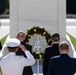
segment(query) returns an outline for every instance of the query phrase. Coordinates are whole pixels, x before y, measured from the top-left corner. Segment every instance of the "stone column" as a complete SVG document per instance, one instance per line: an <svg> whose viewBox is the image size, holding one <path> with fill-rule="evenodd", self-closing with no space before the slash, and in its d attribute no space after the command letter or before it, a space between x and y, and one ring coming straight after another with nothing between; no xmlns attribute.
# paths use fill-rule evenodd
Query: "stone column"
<svg viewBox="0 0 76 75"><path fill-rule="evenodd" d="M18 31L18 26L19 28L18 23L18 0L10 0L10 37L15 37Z"/></svg>
<svg viewBox="0 0 76 75"><path fill-rule="evenodd" d="M60 33L61 37L61 38L65 38L66 36L66 0L11 0L10 3L10 17L11 21L10 25L11 25L10 29L11 37L15 37L17 32L20 30L22 30L26 32L28 28L29 29L30 27L37 26L41 26L45 28L47 30L52 34L55 32L56 32Z"/></svg>
<svg viewBox="0 0 76 75"><path fill-rule="evenodd" d="M58 7L57 11L58 9L57 18L58 22L57 26L57 30L59 34L60 32L61 40L65 40L66 36L66 0L58 0Z"/></svg>

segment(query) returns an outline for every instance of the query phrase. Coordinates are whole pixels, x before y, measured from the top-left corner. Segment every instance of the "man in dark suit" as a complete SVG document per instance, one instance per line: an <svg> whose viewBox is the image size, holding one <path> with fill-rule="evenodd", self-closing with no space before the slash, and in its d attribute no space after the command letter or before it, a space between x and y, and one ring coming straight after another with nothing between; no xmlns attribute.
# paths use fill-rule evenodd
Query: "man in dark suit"
<svg viewBox="0 0 76 75"><path fill-rule="evenodd" d="M74 75L76 71L76 59L75 58L71 58L68 54L69 50L69 46L66 42L62 42L59 46L60 55L58 56L52 57L49 64L48 74L46 75Z"/></svg>
<svg viewBox="0 0 76 75"><path fill-rule="evenodd" d="M47 75L49 63L51 57L61 54L59 52L59 45L60 35L58 33L54 33L52 36L52 46L49 47L45 49L44 57L43 62L43 75Z"/></svg>
<svg viewBox="0 0 76 75"><path fill-rule="evenodd" d="M0 41L0 51L2 48L1 42Z"/></svg>
<svg viewBox="0 0 76 75"><path fill-rule="evenodd" d="M16 37L18 37L16 38L20 40L22 45L24 45L26 49L30 51L32 54L32 46L27 44L26 44L24 40L25 40L25 33L22 31L18 32L18 33ZM32 67L30 66L26 66L28 67L24 67L23 74L24 75L32 75L33 74ZM16 53L16 55L18 55L21 56L19 55L26 57L25 53L21 50L21 48L19 48L19 49Z"/></svg>

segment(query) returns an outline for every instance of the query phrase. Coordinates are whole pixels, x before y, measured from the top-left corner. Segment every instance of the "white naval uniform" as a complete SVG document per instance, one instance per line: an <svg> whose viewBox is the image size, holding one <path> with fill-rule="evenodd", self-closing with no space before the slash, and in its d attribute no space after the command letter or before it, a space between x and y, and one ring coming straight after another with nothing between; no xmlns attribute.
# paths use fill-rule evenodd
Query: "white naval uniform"
<svg viewBox="0 0 76 75"><path fill-rule="evenodd" d="M35 60L29 51L25 51L25 53L27 57L28 58L26 58L22 56L16 56L14 52L10 52L9 54L2 58L0 62L0 66L2 71L2 75L22 75L24 65L25 66L30 66L34 64L35 62Z"/></svg>
<svg viewBox="0 0 76 75"><path fill-rule="evenodd" d="M7 46L5 45L2 50L2 57L6 56L9 52Z"/></svg>

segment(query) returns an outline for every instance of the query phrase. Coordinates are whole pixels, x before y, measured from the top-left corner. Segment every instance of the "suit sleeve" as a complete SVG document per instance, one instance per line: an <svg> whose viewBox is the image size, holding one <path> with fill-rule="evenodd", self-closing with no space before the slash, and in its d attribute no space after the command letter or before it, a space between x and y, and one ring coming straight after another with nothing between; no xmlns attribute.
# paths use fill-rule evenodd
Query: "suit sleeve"
<svg viewBox="0 0 76 75"><path fill-rule="evenodd" d="M43 64L43 75L47 75L48 67L48 63L49 63L47 59L48 59L48 53L46 48L44 55Z"/></svg>
<svg viewBox="0 0 76 75"><path fill-rule="evenodd" d="M23 57L22 60L21 58L23 66L30 66L34 64L35 64L35 60L33 56L29 51L25 51L25 53L27 57L28 58Z"/></svg>
<svg viewBox="0 0 76 75"><path fill-rule="evenodd" d="M30 44L29 50L32 54L32 46Z"/></svg>
<svg viewBox="0 0 76 75"><path fill-rule="evenodd" d="M54 62L52 58L49 63L48 71L47 75L54 75Z"/></svg>
<svg viewBox="0 0 76 75"><path fill-rule="evenodd" d="M2 45L0 41L0 51L2 49Z"/></svg>
<svg viewBox="0 0 76 75"><path fill-rule="evenodd" d="M26 49L32 53L32 46L28 44L25 43L21 43L26 47Z"/></svg>

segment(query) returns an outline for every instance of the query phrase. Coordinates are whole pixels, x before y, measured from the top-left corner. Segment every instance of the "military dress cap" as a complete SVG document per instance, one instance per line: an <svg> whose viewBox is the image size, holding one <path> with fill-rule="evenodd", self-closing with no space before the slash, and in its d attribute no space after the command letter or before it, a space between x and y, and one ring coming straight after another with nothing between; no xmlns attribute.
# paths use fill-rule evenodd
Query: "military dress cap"
<svg viewBox="0 0 76 75"><path fill-rule="evenodd" d="M5 46L12 47L16 47L20 45L20 41L18 39L14 38L11 38L7 40L5 44L7 45Z"/></svg>

